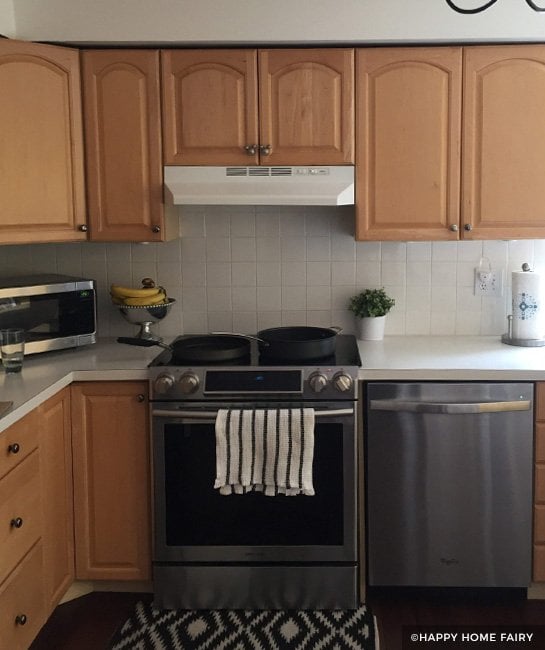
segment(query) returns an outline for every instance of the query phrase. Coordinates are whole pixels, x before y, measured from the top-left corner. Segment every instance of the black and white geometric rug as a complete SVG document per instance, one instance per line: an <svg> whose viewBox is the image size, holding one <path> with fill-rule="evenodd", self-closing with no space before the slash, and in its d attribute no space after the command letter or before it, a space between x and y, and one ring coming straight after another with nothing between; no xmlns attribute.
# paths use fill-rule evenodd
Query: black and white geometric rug
<svg viewBox="0 0 545 650"><path fill-rule="evenodd" d="M352 610L158 610L150 603L138 602L132 615L116 633L109 650L377 650L374 618L366 607Z"/></svg>

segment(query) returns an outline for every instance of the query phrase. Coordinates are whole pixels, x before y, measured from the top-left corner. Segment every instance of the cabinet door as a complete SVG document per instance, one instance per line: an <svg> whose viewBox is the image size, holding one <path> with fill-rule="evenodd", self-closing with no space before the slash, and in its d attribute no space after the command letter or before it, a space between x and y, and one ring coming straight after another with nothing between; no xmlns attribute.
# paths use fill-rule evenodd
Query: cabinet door
<svg viewBox="0 0 545 650"><path fill-rule="evenodd" d="M43 404L38 409L40 433L40 453L43 505L43 551L45 592L48 612L53 610L74 580L73 492L72 475L70 389L66 388Z"/></svg>
<svg viewBox="0 0 545 650"><path fill-rule="evenodd" d="M357 173L356 186L356 238L379 240L437 240L458 238L460 194L461 79L462 56L460 47L439 48L403 48L361 49L357 51L356 148Z"/></svg>
<svg viewBox="0 0 545 650"><path fill-rule="evenodd" d="M519 46L467 47L464 52L463 213L463 226L473 228L463 235L475 238L539 238L545 236L545 123L542 115L545 104L545 45L523 45Z"/></svg>
<svg viewBox="0 0 545 650"><path fill-rule="evenodd" d="M261 165L329 165L352 163L354 158L354 49L311 49L298 49L259 50L259 84L260 144L267 149L262 149ZM270 154L266 153L270 145Z"/></svg>
<svg viewBox="0 0 545 650"><path fill-rule="evenodd" d="M148 580L151 574L150 468L148 411L147 404L147 382L89 382L72 384L72 423L73 441L76 560L76 578L81 579L130 580Z"/></svg>
<svg viewBox="0 0 545 650"><path fill-rule="evenodd" d="M82 53L86 154L90 235L92 240L111 241L161 241L164 237L162 190L159 54L158 50L89 50Z"/></svg>
<svg viewBox="0 0 545 650"><path fill-rule="evenodd" d="M168 165L246 165L257 164L258 158L257 153L249 154L245 149L246 145L258 144L257 111L257 54L255 50L166 50L161 52L162 65L164 162Z"/></svg>
<svg viewBox="0 0 545 650"><path fill-rule="evenodd" d="M85 221L81 108L78 51L67 48L0 39L0 85L2 98L0 104L0 194L2 201L0 212L0 243L37 242L83 239L87 236L78 229Z"/></svg>

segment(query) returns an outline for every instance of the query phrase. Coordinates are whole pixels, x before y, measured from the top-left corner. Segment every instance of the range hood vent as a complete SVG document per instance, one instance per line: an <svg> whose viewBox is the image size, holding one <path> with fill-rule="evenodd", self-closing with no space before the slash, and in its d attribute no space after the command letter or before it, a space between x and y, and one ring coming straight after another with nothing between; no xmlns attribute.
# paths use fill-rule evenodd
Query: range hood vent
<svg viewBox="0 0 545 650"><path fill-rule="evenodd" d="M172 204L251 205L354 205L354 166L299 166L295 167L283 166L272 167L260 166L246 167L242 166L218 167L187 166L169 166L164 168L165 201Z"/></svg>

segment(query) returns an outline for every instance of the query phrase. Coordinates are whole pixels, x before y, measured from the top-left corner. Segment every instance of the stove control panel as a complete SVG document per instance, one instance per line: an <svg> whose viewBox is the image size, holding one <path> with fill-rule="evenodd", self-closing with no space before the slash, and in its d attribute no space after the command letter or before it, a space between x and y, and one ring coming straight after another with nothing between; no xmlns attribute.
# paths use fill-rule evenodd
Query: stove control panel
<svg viewBox="0 0 545 650"><path fill-rule="evenodd" d="M270 399L295 400L304 398L324 400L355 399L357 395L358 367L319 367L315 366L298 368L288 367L215 367L207 368L199 367L189 368L173 367L151 368L151 400L218 399L253 397Z"/></svg>

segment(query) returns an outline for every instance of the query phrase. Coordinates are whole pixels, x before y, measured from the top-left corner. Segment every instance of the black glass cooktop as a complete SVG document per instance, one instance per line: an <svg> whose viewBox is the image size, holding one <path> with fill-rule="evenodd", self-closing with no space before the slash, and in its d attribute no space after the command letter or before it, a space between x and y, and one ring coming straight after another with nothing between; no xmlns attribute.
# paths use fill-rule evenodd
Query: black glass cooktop
<svg viewBox="0 0 545 650"><path fill-rule="evenodd" d="M210 367L223 366L250 366L254 367L275 366L297 367L312 366L352 366L361 367L361 360L355 335L344 335L338 334L336 337L334 354L321 358L292 361L288 359L278 359L266 357L259 353L257 342L251 340L250 354L239 358L221 362L206 360L185 360L177 358L174 361L173 354L170 350L165 350L151 361L148 367L165 366L185 366L189 367L204 366ZM171 344L191 338L190 336L179 336Z"/></svg>

